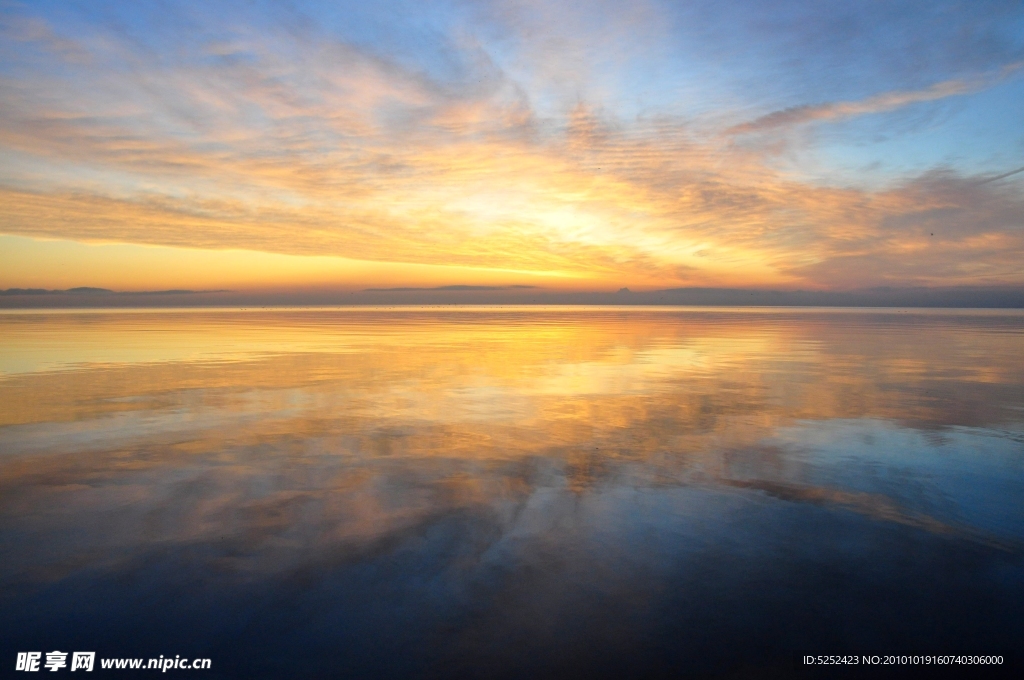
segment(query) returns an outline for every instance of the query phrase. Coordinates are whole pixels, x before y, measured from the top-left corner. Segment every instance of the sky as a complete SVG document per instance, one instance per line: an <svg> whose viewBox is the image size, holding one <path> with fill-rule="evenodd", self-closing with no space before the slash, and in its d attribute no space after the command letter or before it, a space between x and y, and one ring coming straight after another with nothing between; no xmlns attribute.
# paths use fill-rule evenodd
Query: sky
<svg viewBox="0 0 1024 680"><path fill-rule="evenodd" d="M97 286L115 289L358 290L377 287L522 286L568 291L718 287L840 291L870 287L1023 286L1024 272L1024 7L1019 1L607 1L517 0L426 2L101 2L0 0L0 288Z"/></svg>

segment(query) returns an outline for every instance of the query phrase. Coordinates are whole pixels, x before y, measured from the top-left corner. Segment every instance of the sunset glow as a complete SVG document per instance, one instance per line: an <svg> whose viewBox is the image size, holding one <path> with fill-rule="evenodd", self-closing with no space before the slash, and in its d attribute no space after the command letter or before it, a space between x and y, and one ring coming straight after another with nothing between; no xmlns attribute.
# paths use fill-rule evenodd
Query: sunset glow
<svg viewBox="0 0 1024 680"><path fill-rule="evenodd" d="M293 9L261 3L174 3L157 9L126 2L100 8L59 2L6 3L0 11L0 288L98 286L128 291L171 288L271 290L313 287L355 290L376 286L527 285L560 290L645 290L689 286L833 289L879 286L1024 285L1024 173L1015 173L1024 163L1024 14L1016 3L924 3L850 8L829 3L497 2L297 3Z"/></svg>

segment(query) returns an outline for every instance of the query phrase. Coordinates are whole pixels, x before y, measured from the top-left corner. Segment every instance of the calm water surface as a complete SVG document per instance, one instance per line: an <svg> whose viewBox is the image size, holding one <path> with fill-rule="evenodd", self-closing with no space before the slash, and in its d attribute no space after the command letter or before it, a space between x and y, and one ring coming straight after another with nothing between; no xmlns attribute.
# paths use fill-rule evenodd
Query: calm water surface
<svg viewBox="0 0 1024 680"><path fill-rule="evenodd" d="M0 313L0 637L5 667L23 650L94 650L102 657L209 656L214 677L584 677L730 673L790 667L792 650L1008 650L1024 639L1024 318L1020 312L747 309L481 308L474 309L62 312Z"/></svg>

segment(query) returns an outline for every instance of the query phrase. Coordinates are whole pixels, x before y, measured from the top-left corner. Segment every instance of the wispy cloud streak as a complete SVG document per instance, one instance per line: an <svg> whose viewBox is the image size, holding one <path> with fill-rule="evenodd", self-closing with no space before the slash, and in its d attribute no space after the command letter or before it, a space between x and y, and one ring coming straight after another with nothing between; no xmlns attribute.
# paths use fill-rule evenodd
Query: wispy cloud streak
<svg viewBox="0 0 1024 680"><path fill-rule="evenodd" d="M820 121L835 121L858 116L892 111L916 103L929 102L972 93L989 87L998 78L949 79L920 90L889 92L873 96L860 101L833 102L821 104L796 106L773 112L749 122L733 126L727 130L727 134L738 135L763 132ZM1020 69L1023 64L1015 63L1001 69L999 78L1006 77Z"/></svg>

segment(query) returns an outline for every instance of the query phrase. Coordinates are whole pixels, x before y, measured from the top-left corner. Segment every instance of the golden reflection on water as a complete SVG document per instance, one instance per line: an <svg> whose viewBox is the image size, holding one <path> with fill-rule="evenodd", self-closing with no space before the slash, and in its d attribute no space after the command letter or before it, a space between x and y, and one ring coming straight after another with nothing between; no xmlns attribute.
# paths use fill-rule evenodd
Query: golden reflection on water
<svg viewBox="0 0 1024 680"><path fill-rule="evenodd" d="M10 583L49 581L83 568L111 568L154 546L217 543L209 565L241 576L287 570L329 550L358 553L451 513L482 513L506 535L544 535L571 517L581 498L619 490L695 487L834 508L1017 551L1024 523L1016 507L999 504L1020 492L1024 385L1024 316L1013 313L899 313L891 311L484 308L480 309L69 312L0 314L0 529L27 539L4 551L0 575ZM954 483L965 470L983 480L990 502L981 503Z"/></svg>

